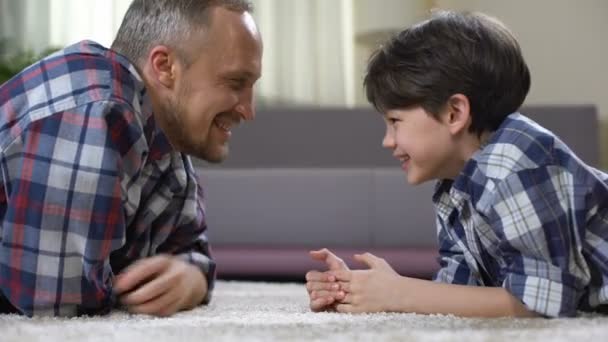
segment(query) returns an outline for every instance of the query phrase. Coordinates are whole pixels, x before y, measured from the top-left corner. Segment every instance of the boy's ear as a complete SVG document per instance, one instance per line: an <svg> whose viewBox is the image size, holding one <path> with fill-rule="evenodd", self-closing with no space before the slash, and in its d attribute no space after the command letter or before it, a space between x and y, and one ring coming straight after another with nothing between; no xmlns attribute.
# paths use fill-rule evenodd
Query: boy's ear
<svg viewBox="0 0 608 342"><path fill-rule="evenodd" d="M472 117L470 111L470 104L467 96L460 94L453 94L448 100L446 106L446 115L445 119L451 133L455 135L461 132L466 132L471 124Z"/></svg>

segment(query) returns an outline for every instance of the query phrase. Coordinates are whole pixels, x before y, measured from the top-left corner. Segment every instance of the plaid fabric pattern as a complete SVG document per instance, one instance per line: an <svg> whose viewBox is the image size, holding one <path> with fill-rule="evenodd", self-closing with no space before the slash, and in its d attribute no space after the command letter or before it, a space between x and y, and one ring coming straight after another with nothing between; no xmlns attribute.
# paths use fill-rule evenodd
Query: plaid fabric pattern
<svg viewBox="0 0 608 342"><path fill-rule="evenodd" d="M117 302L112 290L112 276L136 260L161 253L174 254L198 266L206 275L211 290L215 273L215 265L209 254L202 193L189 157L174 151L154 122L150 103L142 79L134 67L123 57L93 42L83 41L34 64L0 87L0 236L0 292L14 307L25 315L54 315L67 316L107 312Z"/></svg>
<svg viewBox="0 0 608 342"><path fill-rule="evenodd" d="M546 316L572 316L579 310L594 310L608 302L608 175L585 164L557 137L520 113L514 113L508 117L483 148L468 161L460 175L453 181L443 180L438 183L433 199L436 207L441 268L435 277L436 281L458 284L503 287L519 299L531 310Z"/></svg>

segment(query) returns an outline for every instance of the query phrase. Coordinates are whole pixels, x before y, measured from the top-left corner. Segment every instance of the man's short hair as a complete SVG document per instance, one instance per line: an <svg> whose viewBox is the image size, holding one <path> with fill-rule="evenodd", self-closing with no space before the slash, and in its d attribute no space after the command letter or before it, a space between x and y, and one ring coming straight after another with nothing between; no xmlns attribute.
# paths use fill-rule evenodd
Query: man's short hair
<svg viewBox="0 0 608 342"><path fill-rule="evenodd" d="M209 9L217 6L238 12L253 12L253 7L250 1L246 0L133 0L124 17L115 39L112 45L112 49L124 55L133 63L138 64L145 59L151 48L156 45L164 45L174 48L185 63L190 64L194 56L190 56L188 43L191 37L208 27L210 23Z"/></svg>
<svg viewBox="0 0 608 342"><path fill-rule="evenodd" d="M364 82L368 101L381 113L393 109L400 109L421 106L435 117L439 115L451 96L458 93L466 95L470 103L472 119L470 131L479 134L497 129L506 116L518 110L525 99L530 87L530 72L524 60L518 43L506 26L496 19L480 13L440 11L433 14L431 19L404 30L393 37L371 56Z"/></svg>

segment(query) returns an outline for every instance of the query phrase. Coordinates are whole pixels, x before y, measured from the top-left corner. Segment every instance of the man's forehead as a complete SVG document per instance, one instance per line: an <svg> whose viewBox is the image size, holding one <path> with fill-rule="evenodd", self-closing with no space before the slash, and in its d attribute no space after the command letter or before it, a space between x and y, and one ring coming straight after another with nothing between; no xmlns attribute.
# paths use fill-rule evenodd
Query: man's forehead
<svg viewBox="0 0 608 342"><path fill-rule="evenodd" d="M243 22L247 30L251 32L251 33L255 35L259 35L258 29L256 24L251 14L247 12L243 12Z"/></svg>

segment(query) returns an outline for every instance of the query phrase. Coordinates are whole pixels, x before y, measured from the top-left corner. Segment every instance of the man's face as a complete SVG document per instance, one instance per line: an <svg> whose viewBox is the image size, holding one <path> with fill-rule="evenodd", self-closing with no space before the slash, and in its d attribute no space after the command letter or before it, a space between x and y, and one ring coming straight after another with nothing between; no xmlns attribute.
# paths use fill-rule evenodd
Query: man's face
<svg viewBox="0 0 608 342"><path fill-rule="evenodd" d="M242 120L251 120L255 117L253 99L253 86L261 74L262 42L252 17L249 13L234 12L220 7L215 7L210 10L210 26L202 33L194 36L204 36L204 43L192 42L192 46L200 46L199 51L194 51L192 64L187 67L182 63L177 62L181 72L176 73L175 86L160 104L159 120L164 132L177 150L211 162L220 162L228 156L228 142L233 128Z"/></svg>

